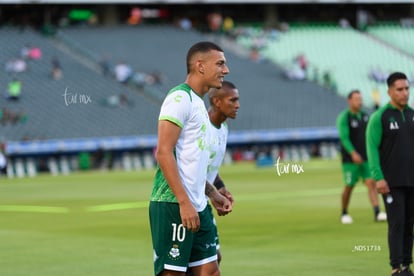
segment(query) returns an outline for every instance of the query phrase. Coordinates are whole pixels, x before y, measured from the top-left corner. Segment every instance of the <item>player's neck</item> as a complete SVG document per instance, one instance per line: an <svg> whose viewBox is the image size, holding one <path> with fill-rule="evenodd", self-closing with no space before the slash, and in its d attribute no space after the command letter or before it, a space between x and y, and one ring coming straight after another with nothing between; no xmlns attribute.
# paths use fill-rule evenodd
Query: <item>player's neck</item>
<svg viewBox="0 0 414 276"><path fill-rule="evenodd" d="M185 82L188 86L190 86L194 93L195 93L202 98L203 98L205 94L207 94L209 90L204 87L199 81L193 79L192 77L188 76Z"/></svg>
<svg viewBox="0 0 414 276"><path fill-rule="evenodd" d="M406 105L402 105L398 104L395 102L391 100L390 103L391 105L400 111L403 111L406 107Z"/></svg>
<svg viewBox="0 0 414 276"><path fill-rule="evenodd" d="M354 108L350 107L349 109L351 113L356 114L357 114L361 111L360 110L359 108Z"/></svg>
<svg viewBox="0 0 414 276"><path fill-rule="evenodd" d="M209 109L208 114L209 112L209 117L211 122L215 127L220 128L221 124L226 120L226 117L221 114L213 109Z"/></svg>

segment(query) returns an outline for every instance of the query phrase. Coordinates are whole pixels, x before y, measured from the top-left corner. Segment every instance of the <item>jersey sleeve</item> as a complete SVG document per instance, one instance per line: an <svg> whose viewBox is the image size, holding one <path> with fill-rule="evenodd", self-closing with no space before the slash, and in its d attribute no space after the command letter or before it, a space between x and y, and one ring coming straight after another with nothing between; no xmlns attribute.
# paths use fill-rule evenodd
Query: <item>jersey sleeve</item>
<svg viewBox="0 0 414 276"><path fill-rule="evenodd" d="M187 92L179 90L172 93L168 94L163 103L161 109L159 117L159 121L164 120L170 121L175 124L181 128L183 128L185 122L188 118L191 108L191 100Z"/></svg>
<svg viewBox="0 0 414 276"><path fill-rule="evenodd" d="M340 142L344 148L349 154L353 151L355 150L355 149L350 139L350 135L349 126L347 118L347 112L343 112L338 116L336 124L339 134L339 136Z"/></svg>
<svg viewBox="0 0 414 276"><path fill-rule="evenodd" d="M381 120L382 112L376 111L371 117L368 123L366 133L366 140L367 154L369 167L373 177L376 181L384 179L384 178L380 163L379 148L381 143L382 131L383 133Z"/></svg>

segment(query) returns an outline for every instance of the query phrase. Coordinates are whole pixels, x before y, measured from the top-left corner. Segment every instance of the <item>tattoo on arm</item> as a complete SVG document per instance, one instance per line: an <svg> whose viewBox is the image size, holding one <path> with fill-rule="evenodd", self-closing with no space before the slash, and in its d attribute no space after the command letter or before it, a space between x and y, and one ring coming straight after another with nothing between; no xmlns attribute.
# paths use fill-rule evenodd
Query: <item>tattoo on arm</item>
<svg viewBox="0 0 414 276"><path fill-rule="evenodd" d="M206 195L208 196L212 195L210 194L216 189L213 187L214 186L208 183L206 183L205 192Z"/></svg>

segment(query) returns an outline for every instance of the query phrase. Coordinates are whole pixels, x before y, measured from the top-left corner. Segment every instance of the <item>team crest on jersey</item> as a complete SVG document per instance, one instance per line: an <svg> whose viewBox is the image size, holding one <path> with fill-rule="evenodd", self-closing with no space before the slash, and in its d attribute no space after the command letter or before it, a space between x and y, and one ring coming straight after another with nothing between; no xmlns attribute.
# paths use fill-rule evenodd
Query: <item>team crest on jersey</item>
<svg viewBox="0 0 414 276"><path fill-rule="evenodd" d="M174 244L172 248L170 249L169 254L169 255L171 259L175 259L175 260L179 258L180 256L180 251L178 247L178 245Z"/></svg>
<svg viewBox="0 0 414 276"><path fill-rule="evenodd" d="M368 115L364 115L363 118L364 122L368 122L369 116Z"/></svg>
<svg viewBox="0 0 414 276"><path fill-rule="evenodd" d="M355 128L359 126L357 125L359 125L357 120L352 120L351 123L351 127Z"/></svg>

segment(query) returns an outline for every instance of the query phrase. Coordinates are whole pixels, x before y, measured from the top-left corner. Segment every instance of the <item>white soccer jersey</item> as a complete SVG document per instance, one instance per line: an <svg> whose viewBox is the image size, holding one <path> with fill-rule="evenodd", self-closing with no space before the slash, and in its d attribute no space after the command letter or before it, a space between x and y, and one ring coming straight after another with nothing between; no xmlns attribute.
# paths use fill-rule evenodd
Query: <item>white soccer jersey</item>
<svg viewBox="0 0 414 276"><path fill-rule="evenodd" d="M207 203L205 195L205 185L209 160L209 120L208 114L203 99L199 96L186 84L182 84L170 91L162 105L160 113L159 120L167 120L176 124L182 128L180 135L175 148L175 154L180 177L186 191L192 203L199 213L206 207ZM153 200L163 201L163 197L167 201L174 201L171 191L165 193L164 189L163 195L153 190ZM165 188L170 189L169 187L161 187L166 184L165 179L158 179L154 187L158 192ZM166 197L170 194L169 199Z"/></svg>
<svg viewBox="0 0 414 276"><path fill-rule="evenodd" d="M207 181L211 184L213 184L224 158L226 150L226 146L228 133L228 126L224 121L221 125L219 129L210 122L210 134L211 132L210 140L211 138L210 147L210 159L207 174Z"/></svg>

